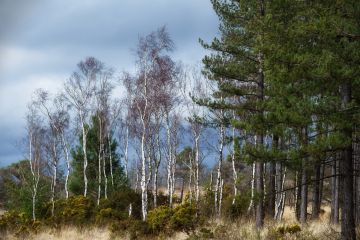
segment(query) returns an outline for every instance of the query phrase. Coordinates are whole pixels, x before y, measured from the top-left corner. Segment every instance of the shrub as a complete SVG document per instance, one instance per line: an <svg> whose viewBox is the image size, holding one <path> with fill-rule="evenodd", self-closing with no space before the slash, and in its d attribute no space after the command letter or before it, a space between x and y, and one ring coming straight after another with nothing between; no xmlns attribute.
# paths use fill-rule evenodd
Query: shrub
<svg viewBox="0 0 360 240"><path fill-rule="evenodd" d="M42 225L40 221L36 220L34 221L30 218L23 212L9 211L0 216L0 235L6 235L10 232L14 233L16 237L20 238L24 238L30 234L31 233L36 233L40 230L41 226Z"/></svg>
<svg viewBox="0 0 360 240"><path fill-rule="evenodd" d="M189 203L184 203L186 204L179 205L173 210L174 212L170 220L171 228L172 229L178 231L184 231L188 233L193 230L195 229L198 224L198 220L199 220L196 215L197 210L196 209L193 205Z"/></svg>
<svg viewBox="0 0 360 240"><path fill-rule="evenodd" d="M137 239L142 236L151 234L151 230L147 222L143 222L143 221L132 218L128 218L130 219L117 221L112 223L109 228L111 232L111 239L115 239L116 237L120 235L121 236L125 235L127 232L129 235L130 239Z"/></svg>
<svg viewBox="0 0 360 240"><path fill-rule="evenodd" d="M233 203L233 196L230 196L225 199L223 206L223 212L226 214L224 215L232 220L233 220L240 217L246 216L248 213L248 209L251 199L251 193L247 192L241 194L236 196L234 204Z"/></svg>
<svg viewBox="0 0 360 240"><path fill-rule="evenodd" d="M280 226L276 228L270 228L268 234L268 238L269 240L273 240L284 239L286 235L295 235L301 232L301 228L299 225L295 224L291 225L286 225Z"/></svg>
<svg viewBox="0 0 360 240"><path fill-rule="evenodd" d="M164 206L160 206L160 207L154 209L150 211L149 212L147 216L147 222L149 226L153 233L158 233L161 231L166 232L170 229L168 228L168 224L173 214L173 210L168 207Z"/></svg>
<svg viewBox="0 0 360 240"><path fill-rule="evenodd" d="M108 220L121 220L129 218L129 209L130 203L132 206L132 217L136 219L141 219L141 196L137 193L130 189L124 189L121 191L115 192L109 195L108 199L102 199L99 205L96 210L97 218L103 218L103 220L107 220L104 218L108 218ZM106 216L105 212L101 213L102 209L108 209L112 209L111 213ZM100 215L100 217L97 216Z"/></svg>
<svg viewBox="0 0 360 240"><path fill-rule="evenodd" d="M79 195L77 196L73 196L68 199L60 199L56 201L55 200L54 216L49 216L52 209L48 209L48 219L51 223L59 226L63 224L66 225L71 225L82 226L91 223L93 216L94 202L88 198L83 196Z"/></svg>
<svg viewBox="0 0 360 240"><path fill-rule="evenodd" d="M116 219L117 214L118 215L114 209L110 208L102 208L104 209L99 209L96 214L95 218L98 225L102 225L110 223L112 220Z"/></svg>
<svg viewBox="0 0 360 240"><path fill-rule="evenodd" d="M201 215L207 218L208 218L214 215L214 192L207 188L204 194L199 203L199 208Z"/></svg>
<svg viewBox="0 0 360 240"><path fill-rule="evenodd" d="M214 237L214 233L209 229L205 228L201 228L199 232L199 235L201 239L213 239Z"/></svg>

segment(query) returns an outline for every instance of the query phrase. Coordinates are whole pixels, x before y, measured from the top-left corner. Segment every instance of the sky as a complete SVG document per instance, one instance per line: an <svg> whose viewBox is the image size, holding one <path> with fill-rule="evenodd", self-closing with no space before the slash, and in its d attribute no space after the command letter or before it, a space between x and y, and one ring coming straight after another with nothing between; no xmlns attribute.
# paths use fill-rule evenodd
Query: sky
<svg viewBox="0 0 360 240"><path fill-rule="evenodd" d="M42 88L54 93L61 88L63 81L67 79L76 68L76 64L86 57L93 56L105 63L109 67L114 68L117 74L125 70L130 72L134 67L135 57L133 53L139 38L165 25L175 44L176 48L172 55L175 61L181 61L186 64L198 64L206 53L198 42L199 38L209 41L218 35L218 29L219 21L212 8L210 0L56 0L0 0L0 167L24 158L24 154L19 145L25 134L25 122L26 106L31 100L32 93L38 88Z"/></svg>

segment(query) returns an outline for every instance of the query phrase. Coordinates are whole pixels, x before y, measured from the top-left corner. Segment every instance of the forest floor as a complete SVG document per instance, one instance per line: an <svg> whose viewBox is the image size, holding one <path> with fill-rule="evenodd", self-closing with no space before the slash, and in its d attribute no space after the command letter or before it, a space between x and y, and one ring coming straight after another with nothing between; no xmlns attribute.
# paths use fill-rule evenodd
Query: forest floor
<svg viewBox="0 0 360 240"><path fill-rule="evenodd" d="M315 221L309 220L308 224L301 226L295 221L293 209L286 206L283 219L281 222L266 221L265 227L260 231L255 230L253 221L247 220L230 221L226 220L211 220L194 233L189 235L182 232L176 233L170 237L161 236L155 237L146 237L141 239L148 239L155 240L159 239L190 240L211 239L228 240L276 240L280 239L285 240L293 240L297 239L306 240L334 240L339 239L340 226L329 225L329 221L330 207L324 206L320 219ZM131 239L126 236L115 236L106 228L94 227L81 230L72 227L68 227L60 230L46 229L34 236L28 236L29 239L46 240L68 240L72 239L83 240L90 240ZM8 236L3 239L0 235L0 239L16 240L17 238L13 236ZM299 228L300 230L293 232L285 230L285 234L281 229L291 229Z"/></svg>

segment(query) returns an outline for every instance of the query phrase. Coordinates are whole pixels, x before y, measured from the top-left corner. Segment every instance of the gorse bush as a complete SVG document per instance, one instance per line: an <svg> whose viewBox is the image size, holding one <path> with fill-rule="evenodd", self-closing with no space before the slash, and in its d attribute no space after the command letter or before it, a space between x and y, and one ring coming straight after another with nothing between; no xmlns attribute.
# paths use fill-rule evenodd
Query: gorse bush
<svg viewBox="0 0 360 240"><path fill-rule="evenodd" d="M147 218L147 224L148 222L150 228L153 233L158 233L161 231L166 232L170 230L170 226L169 224L173 214L173 210L170 208L166 206L161 206L159 207L154 209L150 211L149 212Z"/></svg>
<svg viewBox="0 0 360 240"><path fill-rule="evenodd" d="M152 233L155 234L163 233L171 235L173 233L177 231L184 231L188 233L196 228L199 224L199 219L196 215L197 211L195 207L189 203L178 205L178 206L173 209L166 206L161 206L150 211L149 212L147 218L147 223Z"/></svg>
<svg viewBox="0 0 360 240"><path fill-rule="evenodd" d="M41 228L42 224L41 222L37 220L33 221L32 219L28 217L26 213L22 212L13 211L9 211L0 216L0 236L4 236L8 234L9 232L13 233L16 237L21 238L25 238L23 237L27 236L32 233L36 233L39 232L40 228Z"/></svg>
<svg viewBox="0 0 360 240"><path fill-rule="evenodd" d="M184 231L188 233L188 232L192 231L200 224L199 219L197 216L197 210L194 205L193 205L189 203L185 203L185 204L178 205L173 211L174 212L170 220L171 228L172 229L176 231Z"/></svg>
<svg viewBox="0 0 360 240"><path fill-rule="evenodd" d="M61 224L62 225L69 225L82 226L91 223L93 219L95 204L92 200L81 195L73 196L68 199L60 199L56 201L55 200L54 216L51 216L50 204L49 203L48 216L48 220L52 223L57 225Z"/></svg>
<svg viewBox="0 0 360 240"><path fill-rule="evenodd" d="M131 240L132 239L137 239L145 235L149 235L153 233L151 229L151 228L146 221L144 223L144 221L132 218L129 218L125 220L116 221L112 222L109 228L111 232L111 239L114 239L120 236L124 236L128 234Z"/></svg>

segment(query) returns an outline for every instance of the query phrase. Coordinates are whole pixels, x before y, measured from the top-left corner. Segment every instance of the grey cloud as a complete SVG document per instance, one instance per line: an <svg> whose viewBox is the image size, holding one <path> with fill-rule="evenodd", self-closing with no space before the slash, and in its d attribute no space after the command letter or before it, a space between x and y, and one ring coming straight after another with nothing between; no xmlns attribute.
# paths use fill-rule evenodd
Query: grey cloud
<svg viewBox="0 0 360 240"><path fill-rule="evenodd" d="M135 48L139 36L144 35L161 26L166 25L176 45L176 51L172 54L176 60L181 60L186 63L199 62L206 52L198 43L198 38L202 38L207 41L211 40L218 32L218 20L213 11L209 0L79 0L75 1L71 0L56 1L52 0L0 0L0 65L0 130L7 129L18 129L0 136L0 164L18 160L21 155L13 144L17 140L23 136L25 108L29 98L29 93L37 87L46 87L55 88L75 70L77 62L87 56L93 56L101 60L111 67L116 68L118 72L133 68L134 56L130 50ZM9 108L15 111L8 114ZM14 88L19 85L19 89Z"/></svg>

